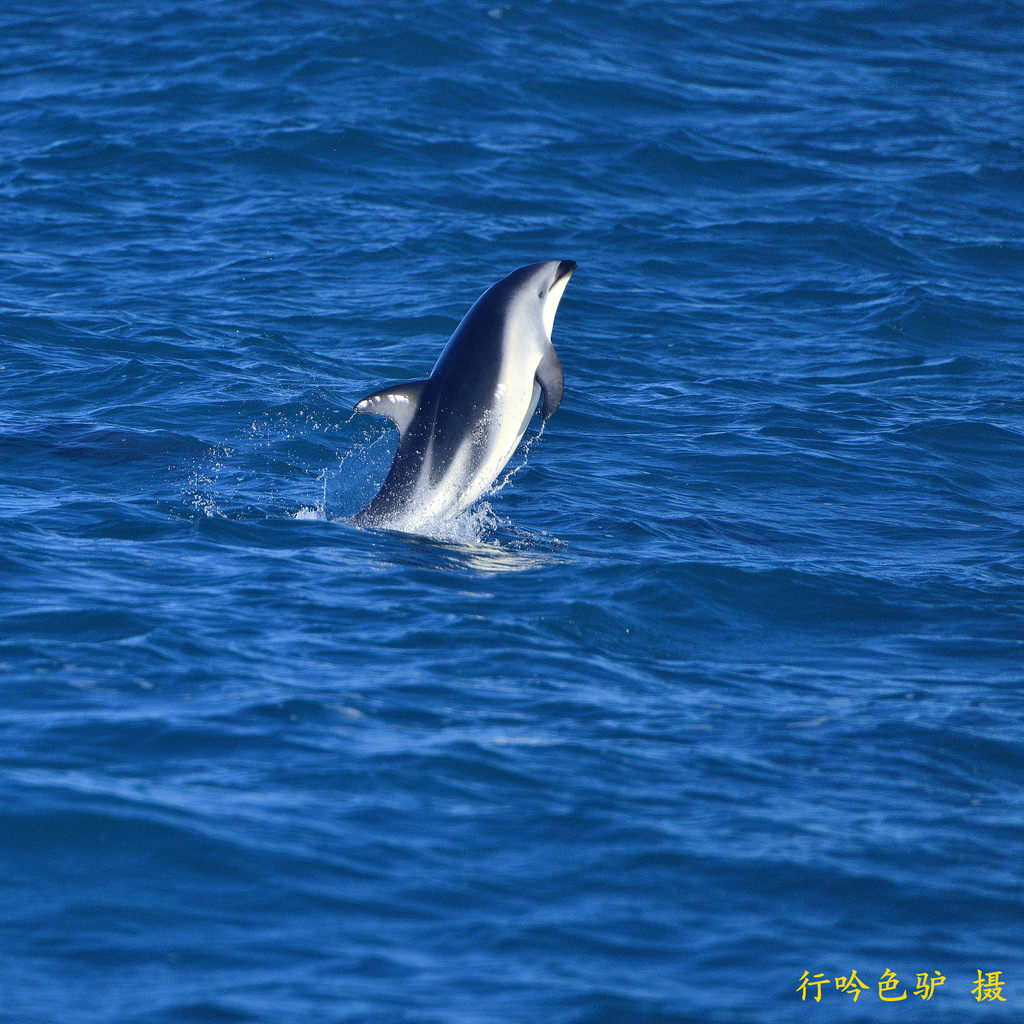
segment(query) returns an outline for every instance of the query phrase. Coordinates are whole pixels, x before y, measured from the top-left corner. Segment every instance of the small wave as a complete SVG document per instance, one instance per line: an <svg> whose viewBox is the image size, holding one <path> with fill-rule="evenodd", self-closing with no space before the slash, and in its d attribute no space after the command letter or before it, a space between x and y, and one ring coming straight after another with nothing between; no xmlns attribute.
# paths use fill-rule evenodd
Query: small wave
<svg viewBox="0 0 1024 1024"><path fill-rule="evenodd" d="M558 553L560 542L552 538L539 538L515 527L495 514L488 503L483 502L450 521L446 528L438 524L438 529L430 534L386 531L386 536L405 543L400 549L389 545L384 553L377 545L377 554L385 554L385 561L451 571L470 571L485 576L530 571L562 561Z"/></svg>

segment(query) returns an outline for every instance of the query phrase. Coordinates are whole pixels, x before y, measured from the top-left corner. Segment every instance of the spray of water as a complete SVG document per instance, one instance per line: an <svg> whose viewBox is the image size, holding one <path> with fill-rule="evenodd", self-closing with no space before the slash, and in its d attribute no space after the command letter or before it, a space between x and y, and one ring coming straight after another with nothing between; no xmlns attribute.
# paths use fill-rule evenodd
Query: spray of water
<svg viewBox="0 0 1024 1024"><path fill-rule="evenodd" d="M522 450L522 459L506 473L502 480L488 492L489 497L495 495L504 489L521 470L526 466L531 449L540 441L544 431L544 421L542 420L538 433L527 440Z"/></svg>
<svg viewBox="0 0 1024 1024"><path fill-rule="evenodd" d="M527 440L521 451L521 456L488 491L484 499L457 514L441 514L416 521L413 528L401 531L436 542L461 546L481 546L501 550L502 546L497 536L516 530L510 522L497 514L487 499L504 490L526 465L532 448L539 440L543 433L543 422L539 432ZM517 544L523 543L527 536L521 533Z"/></svg>
<svg viewBox="0 0 1024 1024"><path fill-rule="evenodd" d="M213 445L203 460L198 460L192 464L187 480L184 496L186 506L194 512L208 517L223 516L217 504L220 498L219 481L225 464L234 454L234 450L224 445Z"/></svg>
<svg viewBox="0 0 1024 1024"><path fill-rule="evenodd" d="M382 433L367 443L366 434L363 438L352 445L340 456L337 463L332 467L325 467L318 473L317 480L320 485L320 495L313 506L304 506L292 515L298 520L328 520L327 506L328 498L328 483L339 476L346 462L357 451L368 453L378 445L387 435ZM355 418L357 413L353 412L339 427L347 427Z"/></svg>
<svg viewBox="0 0 1024 1024"><path fill-rule="evenodd" d="M285 461L284 469L294 486L296 473L315 479L314 496L281 511L298 521L347 522L344 513L333 506L338 499L353 495L353 477L358 487L381 482L370 478L360 480L368 466L379 462L379 449L393 439L393 432L372 423L328 465L302 467L291 442L300 442L326 430L345 430L357 416L354 412L341 422L321 422L324 417L301 413L273 412L251 424L236 443L212 445L205 459L194 464L186 485L185 502L196 514L233 518L272 515L274 507L286 504L274 491L289 486L283 477L266 478ZM500 568L510 556L520 569L521 555L535 546L533 537L496 513L488 499L506 489L526 465L532 450L543 435L543 422L538 432L526 440L514 462L508 466L481 500L459 514L431 516L407 531L411 536L436 543L468 557L472 552Z"/></svg>
<svg viewBox="0 0 1024 1024"><path fill-rule="evenodd" d="M323 448L323 436L330 431L344 430L354 419L354 413L342 422L334 421L313 410L270 410L240 432L228 443L214 443L190 465L182 491L183 505L198 515L235 519L258 518L283 514L302 519L328 519L329 489L349 457L357 452L370 451L386 438L386 430L370 440L369 431L325 467L323 456L305 450L308 445ZM310 502L305 477L316 487L316 497Z"/></svg>

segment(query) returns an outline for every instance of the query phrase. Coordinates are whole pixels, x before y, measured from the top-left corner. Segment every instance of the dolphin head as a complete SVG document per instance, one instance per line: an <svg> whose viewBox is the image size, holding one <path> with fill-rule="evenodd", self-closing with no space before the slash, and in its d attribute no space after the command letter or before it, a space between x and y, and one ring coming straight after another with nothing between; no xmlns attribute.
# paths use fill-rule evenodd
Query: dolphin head
<svg viewBox="0 0 1024 1024"><path fill-rule="evenodd" d="M543 347L550 345L555 314L567 284L577 265L573 260L549 260L520 268L490 288L478 301L471 314L476 310L501 320L507 332L520 339L533 339Z"/></svg>
<svg viewBox="0 0 1024 1024"><path fill-rule="evenodd" d="M546 338L550 343L555 314L567 284L578 264L570 260L546 261L538 265L531 281L536 284L538 300L541 304L541 318Z"/></svg>

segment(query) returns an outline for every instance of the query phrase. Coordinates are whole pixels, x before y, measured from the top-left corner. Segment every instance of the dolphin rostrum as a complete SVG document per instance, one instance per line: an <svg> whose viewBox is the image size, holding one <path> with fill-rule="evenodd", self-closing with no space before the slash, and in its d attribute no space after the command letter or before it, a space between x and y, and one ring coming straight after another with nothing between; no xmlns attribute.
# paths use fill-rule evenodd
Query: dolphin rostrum
<svg viewBox="0 0 1024 1024"><path fill-rule="evenodd" d="M558 409L563 393L563 371L550 338L556 310L576 263L570 260L553 260L522 267L489 288L473 305L448 342L428 378L385 388L361 400L354 408L356 413L376 413L389 417L399 429L399 443L388 476L370 504L351 519L355 524L412 532L423 525L456 516L484 494L516 450L543 392L542 414L545 421Z"/></svg>

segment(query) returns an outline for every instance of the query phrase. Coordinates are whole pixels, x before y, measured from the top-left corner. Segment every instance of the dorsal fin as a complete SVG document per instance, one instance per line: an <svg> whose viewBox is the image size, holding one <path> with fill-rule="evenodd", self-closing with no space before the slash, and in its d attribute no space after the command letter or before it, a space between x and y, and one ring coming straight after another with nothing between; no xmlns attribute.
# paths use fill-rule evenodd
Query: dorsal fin
<svg viewBox="0 0 1024 1024"><path fill-rule="evenodd" d="M355 405L354 413L373 413L389 417L398 428L400 435L404 435L416 412L420 398L428 381L419 380L382 389L364 398Z"/></svg>

